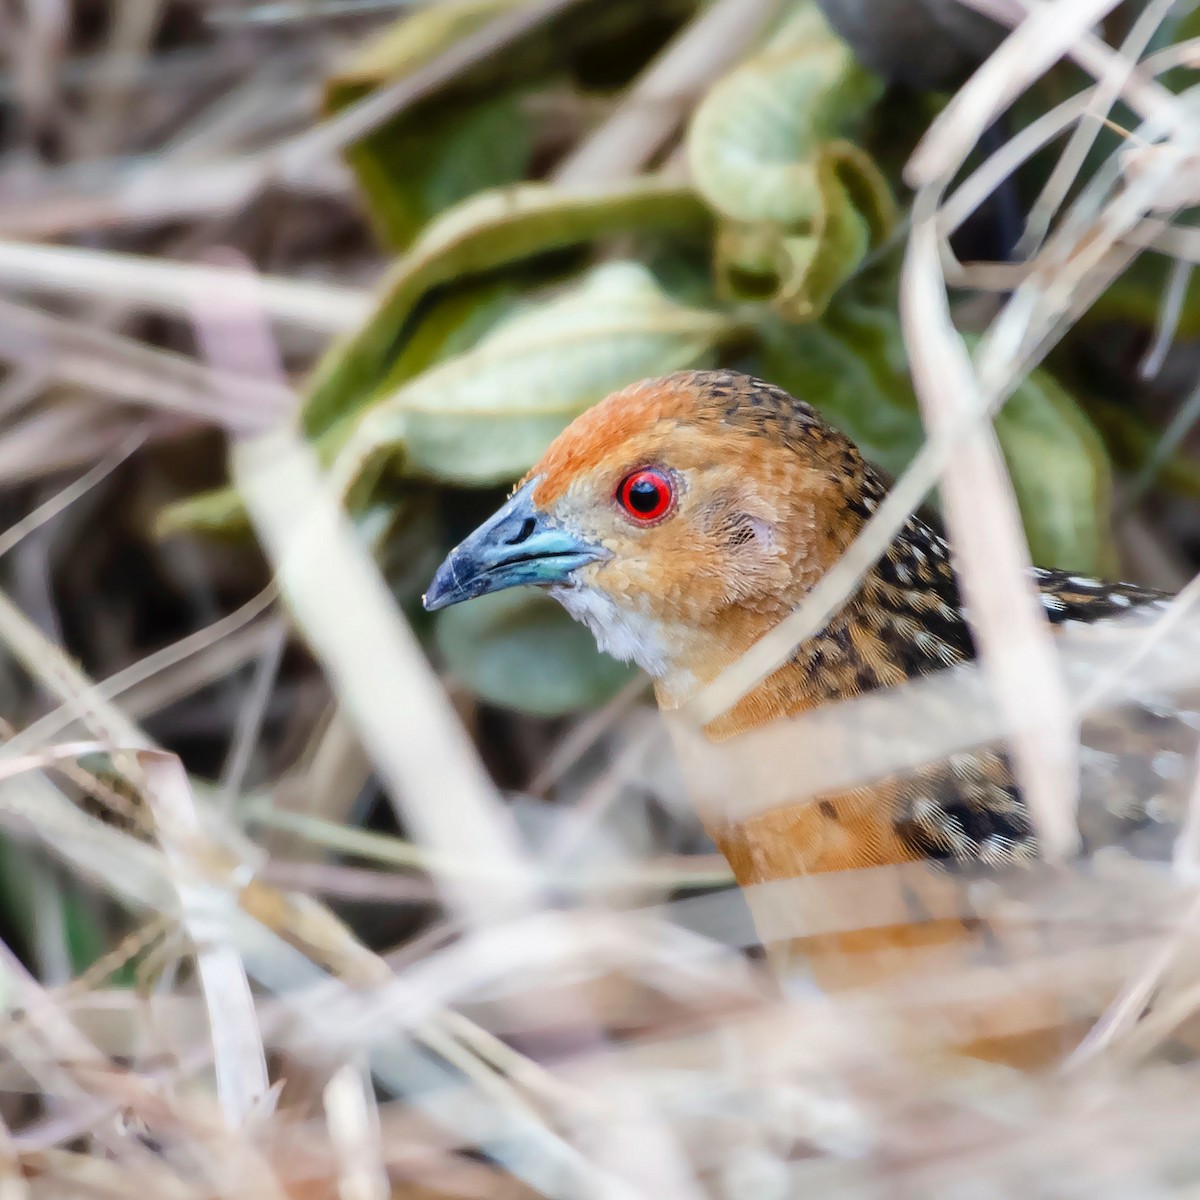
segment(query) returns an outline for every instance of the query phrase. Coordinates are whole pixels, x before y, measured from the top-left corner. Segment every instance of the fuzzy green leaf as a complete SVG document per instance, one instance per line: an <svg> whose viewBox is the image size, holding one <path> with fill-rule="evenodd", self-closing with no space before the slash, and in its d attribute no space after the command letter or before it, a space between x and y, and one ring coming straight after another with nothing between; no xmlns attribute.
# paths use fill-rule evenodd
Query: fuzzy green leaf
<svg viewBox="0 0 1200 1200"><path fill-rule="evenodd" d="M365 407L383 383L407 322L424 295L443 284L519 262L538 254L615 233L645 230L705 229L709 221L703 205L689 188L652 178L640 178L583 194L564 192L549 185L529 184L479 194L450 210L430 226L384 280L377 309L361 330L332 348L317 367L308 390L305 420L309 434L320 434L348 412Z"/></svg>
<svg viewBox="0 0 1200 1200"><path fill-rule="evenodd" d="M406 473L461 485L480 486L508 481L524 473L541 455L549 443L573 418L612 391L635 380L703 363L719 340L734 327L725 314L683 306L669 299L649 272L637 264L617 262L596 268L576 287L506 319L472 349L427 370L371 409L362 419L334 468L337 479L361 498L384 458L401 457Z"/></svg>

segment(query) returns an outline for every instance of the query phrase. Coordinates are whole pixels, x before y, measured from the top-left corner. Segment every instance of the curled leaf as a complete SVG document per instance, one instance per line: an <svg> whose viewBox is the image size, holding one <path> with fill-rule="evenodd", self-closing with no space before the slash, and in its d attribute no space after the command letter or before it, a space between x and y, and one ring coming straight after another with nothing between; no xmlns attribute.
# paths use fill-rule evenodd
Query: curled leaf
<svg viewBox="0 0 1200 1200"><path fill-rule="evenodd" d="M737 68L714 86L694 114L686 145L696 188L721 219L716 253L718 278L728 293L749 298L770 298L778 311L794 321L818 316L838 286L851 275L870 248L884 239L894 220L894 206L887 183L868 155L840 138L878 95L881 85L857 65L850 51L829 29L813 6L805 4L760 54Z"/></svg>

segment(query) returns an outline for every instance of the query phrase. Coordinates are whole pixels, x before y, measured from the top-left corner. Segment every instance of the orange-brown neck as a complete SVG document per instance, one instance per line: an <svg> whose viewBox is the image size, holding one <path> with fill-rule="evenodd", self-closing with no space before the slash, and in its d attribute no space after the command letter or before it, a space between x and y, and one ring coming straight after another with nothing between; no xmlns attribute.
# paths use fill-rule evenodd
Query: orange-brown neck
<svg viewBox="0 0 1200 1200"><path fill-rule="evenodd" d="M719 741L778 719L904 681L974 657L974 650L944 541L925 522L913 519L845 605L822 630L798 646L788 661L704 730L710 738ZM678 708L700 687L712 681L793 610L804 596L786 597L772 611L733 609L721 614L691 638L681 670L656 681L656 694L661 708Z"/></svg>

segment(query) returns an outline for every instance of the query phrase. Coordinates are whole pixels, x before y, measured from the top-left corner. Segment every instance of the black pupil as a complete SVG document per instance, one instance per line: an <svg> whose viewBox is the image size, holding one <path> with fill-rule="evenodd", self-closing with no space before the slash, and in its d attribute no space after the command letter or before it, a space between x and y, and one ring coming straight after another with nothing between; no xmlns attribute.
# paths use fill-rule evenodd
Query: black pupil
<svg viewBox="0 0 1200 1200"><path fill-rule="evenodd" d="M646 514L654 512L661 502L661 493L662 485L660 481L649 477L640 477L631 482L628 489L627 497L630 508L639 513Z"/></svg>

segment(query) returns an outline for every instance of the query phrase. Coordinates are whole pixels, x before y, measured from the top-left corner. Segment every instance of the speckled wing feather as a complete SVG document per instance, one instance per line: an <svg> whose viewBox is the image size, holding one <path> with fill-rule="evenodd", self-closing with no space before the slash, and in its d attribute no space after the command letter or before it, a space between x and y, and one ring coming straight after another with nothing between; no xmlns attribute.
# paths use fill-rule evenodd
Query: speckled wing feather
<svg viewBox="0 0 1200 1200"><path fill-rule="evenodd" d="M1178 829L1190 788L1200 720L1200 697L1144 698L1087 715L1082 724L1079 824L1085 852L1117 843L1141 857L1165 858ZM983 747L954 755L887 782L895 789L893 806L899 836L921 856L989 868L1033 860L1037 852L1036 839L1023 798L1014 781L1008 754L999 747ZM1155 617L1170 597L1163 593L1126 584L1105 583L1066 572L1038 569L1035 578L1052 625L1089 624L1138 612Z"/></svg>

